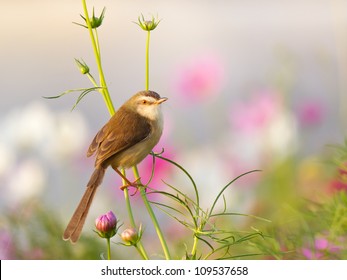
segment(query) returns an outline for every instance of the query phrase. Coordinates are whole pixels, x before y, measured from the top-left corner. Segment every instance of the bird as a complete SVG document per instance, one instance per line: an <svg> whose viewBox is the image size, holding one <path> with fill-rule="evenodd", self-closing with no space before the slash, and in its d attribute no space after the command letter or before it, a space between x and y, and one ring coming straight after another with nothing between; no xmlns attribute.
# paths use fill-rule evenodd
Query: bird
<svg viewBox="0 0 347 280"><path fill-rule="evenodd" d="M110 166L124 179L127 185L121 187L121 189L131 186L137 187L137 181L131 182L120 172L119 168L126 169L134 166L141 162L152 150L160 139L163 129L163 117L160 105L168 99L151 90L143 90L130 97L115 113L103 127L98 132L95 136L90 145L87 152L87 158L95 154L95 168L88 182L84 193L63 234L63 240L69 240L73 243L77 242L80 236L88 213L97 189L102 182L106 169Z"/></svg>

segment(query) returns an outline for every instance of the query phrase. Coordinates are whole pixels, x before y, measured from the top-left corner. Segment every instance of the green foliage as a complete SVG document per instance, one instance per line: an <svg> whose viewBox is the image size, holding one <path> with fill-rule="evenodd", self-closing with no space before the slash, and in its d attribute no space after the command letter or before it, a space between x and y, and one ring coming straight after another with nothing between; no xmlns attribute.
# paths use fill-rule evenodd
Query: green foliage
<svg viewBox="0 0 347 280"><path fill-rule="evenodd" d="M72 89L65 91L57 96L45 97L43 98L50 99L54 99L59 98L67 94L77 92L81 92L71 110L72 111L74 110L79 103L85 96L91 92L96 91L101 89L101 87L94 87L90 88L86 88Z"/></svg>
<svg viewBox="0 0 347 280"><path fill-rule="evenodd" d="M189 172L176 162L164 157L160 154L152 154L154 163L154 156L166 161L173 165L187 176L191 184L194 191L194 198L192 198L175 187L166 182L164 182L170 191L159 191L151 188L148 194L159 194L169 199L164 203L152 201L150 202L180 224L191 231L194 243L190 253L186 252L186 258L191 259L208 259L212 258L219 259L238 258L253 255L258 255L258 253L243 255L235 255L232 249L233 246L248 242L257 237L265 237L262 232L254 228L251 232L243 232L231 229L231 223L225 222L218 225L218 218L223 218L224 222L228 216L242 216L254 218L263 221L269 222L271 221L251 215L237 213L227 212L227 205L224 193L228 187L242 177L260 170L255 170L244 173L234 179L224 186L217 195L210 208L205 210L200 207L198 187ZM222 198L223 211L215 213L216 205ZM207 251L200 247L207 247ZM198 248L198 244L202 245ZM207 253L203 254L204 250Z"/></svg>

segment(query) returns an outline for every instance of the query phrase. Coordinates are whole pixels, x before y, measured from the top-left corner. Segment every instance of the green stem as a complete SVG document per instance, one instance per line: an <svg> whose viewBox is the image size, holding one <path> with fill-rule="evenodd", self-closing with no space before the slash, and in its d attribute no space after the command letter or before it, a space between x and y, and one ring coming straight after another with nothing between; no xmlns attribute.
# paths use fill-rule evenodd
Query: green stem
<svg viewBox="0 0 347 280"><path fill-rule="evenodd" d="M129 215L130 223L132 227L136 227L136 226L133 214L131 205L129 195L128 188L125 188L124 191L124 196L126 203L127 210ZM122 178L122 182L124 186L126 183Z"/></svg>
<svg viewBox="0 0 347 280"><path fill-rule="evenodd" d="M99 41L98 36L97 28L94 29L95 36L94 34L95 42L96 50L98 54L99 59L101 62L101 54Z"/></svg>
<svg viewBox="0 0 347 280"><path fill-rule="evenodd" d="M107 240L107 246L108 260L111 260L111 255L110 242L110 238L106 238Z"/></svg>
<svg viewBox="0 0 347 280"><path fill-rule="evenodd" d="M153 210L147 198L146 192L144 186L139 187L142 199L149 214L157 234L161 244L166 259L169 260L171 259L170 253L165 239ZM133 172L135 176L135 180L140 178L137 166L133 166Z"/></svg>
<svg viewBox="0 0 347 280"><path fill-rule="evenodd" d="M91 25L87 7L85 0L82 0L85 18L91 40L100 78L101 92L109 112L111 116L115 113L115 110L111 99L109 93L108 89L103 72L102 65L97 31L95 29L95 36ZM150 205L146 196L144 187L140 187L140 192L153 223L163 248L166 259L170 259L170 256L166 242L159 226L158 222ZM149 52L150 30L147 34L146 51L146 89L149 90ZM124 192L127 207L131 223L134 228L136 228L135 222L132 211L128 192L126 189ZM146 259L149 259L141 243L139 242L136 247L140 250L142 256ZM133 169L134 171L134 175L139 179L139 175L136 165Z"/></svg>
<svg viewBox="0 0 347 280"><path fill-rule="evenodd" d="M130 221L131 226L136 229L136 225L130 201L129 193L127 188L125 188L124 191L124 195L126 203L126 205ZM149 258L141 242L142 241L138 241L137 246L136 248L142 257L143 259L148 260ZM124 179L122 179L122 184L125 185L126 185L126 183ZM125 170L123 169L121 171L125 176Z"/></svg>
<svg viewBox="0 0 347 280"><path fill-rule="evenodd" d="M91 25L87 7L85 0L82 0L82 2L85 18L92 44L100 79L100 84L102 88L100 92L101 92L104 99L106 105L111 116L114 115L115 111L108 89L105 78L103 72L101 60L100 46L99 43L97 29L93 34L93 28L92 30ZM130 221L133 227L136 228L136 226L131 207L129 195L126 189L124 192L126 204L129 215ZM148 256L141 242L138 242L137 249L141 252L141 256L145 259L148 259ZM94 86L98 86L97 85L94 78L89 74L88 77L94 85ZM124 170L121 171L124 172ZM125 182L122 183L125 184Z"/></svg>
<svg viewBox="0 0 347 280"><path fill-rule="evenodd" d="M100 84L102 88L101 91L102 94L110 115L113 115L115 112L115 110L111 99L109 93L105 79L103 72L98 44L97 34L94 36L93 30L91 26L90 20L87 7L86 2L85 0L82 0L82 3L87 26L92 43L94 54L96 61L100 78Z"/></svg>
<svg viewBox="0 0 347 280"><path fill-rule="evenodd" d="M144 186L140 186L140 190L141 196L148 212L150 216L161 244L166 259L169 260L171 259L170 253L165 239L160 227L158 221L148 200ZM145 86L146 90L149 90L149 56L150 34L150 30L147 31L146 50L146 65ZM137 166L133 166L133 172L135 176L136 179L140 178Z"/></svg>
<svg viewBox="0 0 347 280"><path fill-rule="evenodd" d="M96 82L93 76L89 73L87 73L87 76L92 83L95 87L99 87L99 86Z"/></svg>
<svg viewBox="0 0 347 280"><path fill-rule="evenodd" d="M191 255L195 257L196 255L197 247L198 243L198 239L196 235L194 235L194 239L193 239L194 241L191 253Z"/></svg>
<svg viewBox="0 0 347 280"><path fill-rule="evenodd" d="M170 260L171 258L169 250L163 234L160 227L152 208L147 198L145 188L144 186L139 186L140 190L141 196L148 212L150 216L161 244L166 260Z"/></svg>
<svg viewBox="0 0 347 280"><path fill-rule="evenodd" d="M150 35L150 31L147 31L146 49L146 86L146 90L149 90L149 51Z"/></svg>
<svg viewBox="0 0 347 280"><path fill-rule="evenodd" d="M140 245L139 242L134 246L138 252L144 260L149 260L149 259L145 251L144 251L138 246Z"/></svg>

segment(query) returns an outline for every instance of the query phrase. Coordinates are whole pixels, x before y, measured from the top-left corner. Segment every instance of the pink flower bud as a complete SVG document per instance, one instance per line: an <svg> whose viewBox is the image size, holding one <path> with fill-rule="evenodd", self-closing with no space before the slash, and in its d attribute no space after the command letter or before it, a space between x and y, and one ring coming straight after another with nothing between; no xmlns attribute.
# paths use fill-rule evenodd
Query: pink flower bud
<svg viewBox="0 0 347 280"><path fill-rule="evenodd" d="M139 236L137 230L133 228L129 228L129 229L124 230L121 235L121 237L123 240L125 242L130 245L136 245L139 239Z"/></svg>
<svg viewBox="0 0 347 280"><path fill-rule="evenodd" d="M109 210L109 212L105 214L98 217L95 221L95 225L98 233L100 237L105 238L109 238L113 237L116 233L117 229L116 230L117 224L117 219L113 212Z"/></svg>

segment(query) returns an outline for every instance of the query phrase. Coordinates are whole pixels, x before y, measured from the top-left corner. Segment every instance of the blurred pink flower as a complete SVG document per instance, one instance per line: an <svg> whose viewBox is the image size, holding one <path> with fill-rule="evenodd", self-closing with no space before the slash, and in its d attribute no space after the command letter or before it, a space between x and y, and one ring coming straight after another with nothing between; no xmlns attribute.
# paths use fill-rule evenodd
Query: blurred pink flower
<svg viewBox="0 0 347 280"><path fill-rule="evenodd" d="M321 123L324 117L324 108L322 103L316 100L310 100L302 103L298 109L298 117L300 124L308 126L311 125L315 125Z"/></svg>
<svg viewBox="0 0 347 280"><path fill-rule="evenodd" d="M314 248L312 249L305 247L301 250L304 257L310 260L322 259L328 255L329 258L329 254L335 254L339 252L340 248L336 245L330 242L325 238L316 238L314 244Z"/></svg>
<svg viewBox="0 0 347 280"><path fill-rule="evenodd" d="M173 165L166 161L155 157L154 175L150 184L149 185L156 189L162 185L163 185L162 179L163 181L167 180L167 177L171 174L174 167ZM141 175L141 179L143 183L147 183L149 180L152 174L153 164L153 157L151 156L147 156L139 165L139 170ZM171 160L175 160L173 154L170 150L170 148L165 148L165 150L162 156Z"/></svg>
<svg viewBox="0 0 347 280"><path fill-rule="evenodd" d="M34 248L29 251L25 253L25 259L39 260L44 259L45 259L45 254L43 249L41 248Z"/></svg>
<svg viewBox="0 0 347 280"><path fill-rule="evenodd" d="M329 182L328 191L334 192L337 191L347 191L347 167L346 162L344 165L338 168L337 172L337 176Z"/></svg>
<svg viewBox="0 0 347 280"><path fill-rule="evenodd" d="M185 100L197 101L207 97L211 95L219 93L223 85L224 81L224 67L222 61L215 55L206 55L193 58L192 60L181 66L174 78L174 91L182 95Z"/></svg>
<svg viewBox="0 0 347 280"><path fill-rule="evenodd" d="M329 191L335 192L336 191L347 191L347 182L344 182L338 179L335 179L331 181L329 185Z"/></svg>
<svg viewBox="0 0 347 280"><path fill-rule="evenodd" d="M7 260L14 259L14 248L12 239L10 233L5 230L1 230L0 233L0 260Z"/></svg>
<svg viewBox="0 0 347 280"><path fill-rule="evenodd" d="M277 115L281 105L280 100L277 93L270 90L264 90L256 92L247 102L242 102L234 103L230 109L230 121L233 126L237 130L244 132L254 132L264 128L270 123L273 119Z"/></svg>

